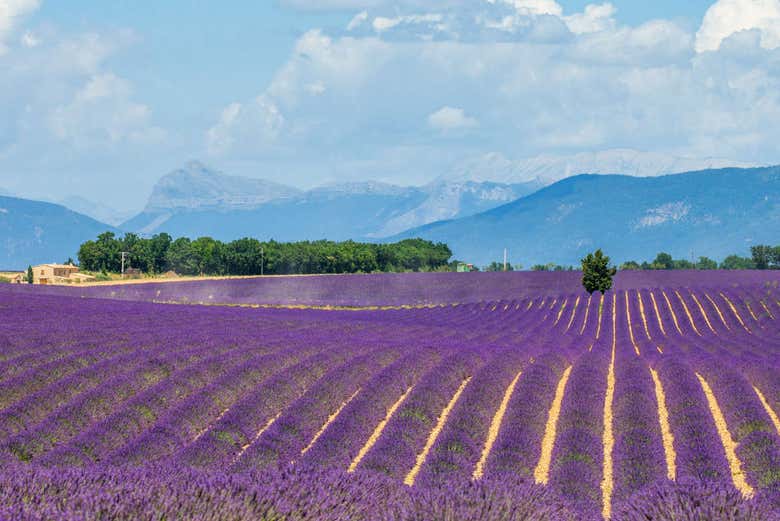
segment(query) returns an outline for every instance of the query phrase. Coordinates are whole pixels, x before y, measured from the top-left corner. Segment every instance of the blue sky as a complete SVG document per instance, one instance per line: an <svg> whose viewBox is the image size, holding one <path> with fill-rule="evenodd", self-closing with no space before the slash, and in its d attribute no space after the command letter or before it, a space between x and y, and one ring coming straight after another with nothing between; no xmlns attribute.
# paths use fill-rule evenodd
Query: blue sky
<svg viewBox="0 0 780 521"><path fill-rule="evenodd" d="M172 0L166 2L10 0L0 13L0 102L0 188L24 196L58 198L77 193L124 209L140 208L157 178L194 157L229 173L267 178L304 187L329 182L375 179L402 184L421 184L497 156L510 161L541 155L563 155L626 148L685 157L719 157L751 163L778 162L774 137L780 129L780 0L611 1L557 0L307 0L237 1L218 7L213 2Z"/></svg>

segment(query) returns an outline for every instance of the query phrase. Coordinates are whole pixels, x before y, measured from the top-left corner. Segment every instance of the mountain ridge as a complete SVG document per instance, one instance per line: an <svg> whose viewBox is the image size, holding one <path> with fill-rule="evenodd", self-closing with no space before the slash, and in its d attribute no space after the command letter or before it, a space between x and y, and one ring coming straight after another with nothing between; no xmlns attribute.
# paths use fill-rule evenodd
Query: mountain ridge
<svg viewBox="0 0 780 521"><path fill-rule="evenodd" d="M76 258L80 244L87 240L94 239L97 235L106 231L120 233L118 229L57 204L13 197L0 196L0 266L4 269L23 269L30 265L54 262L62 262L68 257Z"/></svg>
<svg viewBox="0 0 780 521"><path fill-rule="evenodd" d="M401 232L410 227L448 217L467 215L513 200L538 188L536 183L509 185L485 183L439 181L420 187L406 187L375 181L366 181L328 184L304 191L258 179L230 176L206 167L200 162L193 161L163 177L154 188L145 209L121 225L122 229L143 234L165 232L175 235L197 236L208 232L223 240L235 239L246 234L282 240L301 240L325 237L340 240L350 238L379 238ZM353 217L344 214L346 207L356 212ZM322 228L322 222L330 222L330 228ZM274 223L273 229L268 229L269 223Z"/></svg>
<svg viewBox="0 0 780 521"><path fill-rule="evenodd" d="M585 174L567 178L518 200L472 216L433 223L405 231L387 240L396 240L414 236L448 243L457 258L483 265L500 258L505 247L509 248L513 260L527 267L539 263L577 264L584 253L602 246L615 262L650 258L659 251L668 251L674 255L688 258L691 251L716 258L735 253L745 254L750 245L763 242L776 243L780 220L780 166L761 168L708 170L655 177Z"/></svg>

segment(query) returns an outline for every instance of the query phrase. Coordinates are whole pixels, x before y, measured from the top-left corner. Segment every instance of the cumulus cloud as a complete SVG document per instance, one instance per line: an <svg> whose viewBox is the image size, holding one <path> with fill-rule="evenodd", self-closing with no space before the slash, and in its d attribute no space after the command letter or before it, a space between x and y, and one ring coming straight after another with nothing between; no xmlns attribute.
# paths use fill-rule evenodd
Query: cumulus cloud
<svg viewBox="0 0 780 521"><path fill-rule="evenodd" d="M88 153L90 157L112 154L123 148L156 146L168 139L168 133L154 123L152 107L136 99L132 82L113 72L107 65L109 58L135 41L136 37L130 31L118 30L110 34L88 33L64 35L51 25L35 31L20 26L20 36L5 55L0 58L0 110L4 115L4 122L0 126L0 158L7 165L40 165L44 169L51 170L51 165L73 160L80 153Z"/></svg>
<svg viewBox="0 0 780 521"><path fill-rule="evenodd" d="M274 141L281 134L285 121L278 107L266 96L260 96L247 104L233 103L227 106L221 113L218 121L207 133L207 148L210 154L215 155L224 154L235 150L248 149L261 151Z"/></svg>
<svg viewBox="0 0 780 521"><path fill-rule="evenodd" d="M387 7L437 8L444 7L462 6L475 0L281 0L282 5L295 9L310 11L345 10L354 10Z"/></svg>
<svg viewBox="0 0 780 521"><path fill-rule="evenodd" d="M493 4L500 2L511 5L519 12L526 15L543 15L545 14L557 16L561 16L563 12L563 7L554 0L486 0L490 3Z"/></svg>
<svg viewBox="0 0 780 521"><path fill-rule="evenodd" d="M756 30L761 33L761 46L766 49L774 49L780 47L780 0L718 0L706 13L702 24L696 36L696 48L697 52L714 51L719 49L723 40L741 31Z"/></svg>
<svg viewBox="0 0 780 521"><path fill-rule="evenodd" d="M714 52L697 53L697 35L675 21L659 19L632 26L617 24L612 3L593 3L577 13L564 12L556 1L484 0L453 8L407 9L364 6L343 33L312 30L300 37L291 55L256 99L238 100L226 107L207 134L210 151L223 157L263 160L288 150L319 160L318 167L346 173L353 166L357 178L369 171L377 178L408 182L420 179L399 179L399 172L441 174L465 159L494 152L513 158L544 154L563 155L617 148L627 148L685 157L722 157L765 163L777 161L775 137L780 131L780 49L769 48L760 30L740 31L726 38ZM466 136L455 148L450 138Z"/></svg>
<svg viewBox="0 0 780 521"><path fill-rule="evenodd" d="M146 143L159 141L165 137L165 131L150 124L151 112L148 106L133 101L131 83L111 73L103 73L91 77L75 94L72 100L67 104L54 109L49 119L49 126L56 138L78 147L86 148L127 143Z"/></svg>
<svg viewBox="0 0 780 521"><path fill-rule="evenodd" d="M21 19L26 15L38 9L40 2L39 0L3 0L0 4L0 55L8 51L4 43L14 30Z"/></svg>
<svg viewBox="0 0 780 521"><path fill-rule="evenodd" d="M429 115L427 119L429 126L434 129L444 132L473 128L478 126L478 122L475 118L467 116L464 109L445 106Z"/></svg>
<svg viewBox="0 0 780 521"><path fill-rule="evenodd" d="M565 17L566 24L571 31L576 34L582 34L600 32L613 28L616 23L613 17L618 10L610 3L586 5L584 12Z"/></svg>
<svg viewBox="0 0 780 521"><path fill-rule="evenodd" d="M442 22L443 18L441 14L431 13L432 14L414 15L398 16L390 18L379 16L375 18L372 23L374 30L381 33L401 24L425 24Z"/></svg>

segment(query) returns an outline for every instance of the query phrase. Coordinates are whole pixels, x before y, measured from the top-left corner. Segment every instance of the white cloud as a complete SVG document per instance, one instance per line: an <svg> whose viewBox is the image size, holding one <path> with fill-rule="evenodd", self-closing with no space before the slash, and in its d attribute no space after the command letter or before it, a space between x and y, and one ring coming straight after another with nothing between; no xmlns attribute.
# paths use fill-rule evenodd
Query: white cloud
<svg viewBox="0 0 780 521"><path fill-rule="evenodd" d="M285 120L278 107L266 96L261 95L248 104L233 103L223 110L216 125L209 129L207 133L207 148L210 154L219 155L235 151L241 153L247 150L259 151L265 149L269 144L273 143L280 134L285 124Z"/></svg>
<svg viewBox="0 0 780 521"><path fill-rule="evenodd" d="M740 31L757 29L761 34L761 47L768 49L774 49L780 47L780 0L718 0L706 13L702 24L696 36L696 48L697 52L714 51L719 48L724 39Z"/></svg>
<svg viewBox="0 0 780 521"><path fill-rule="evenodd" d="M367 22L369 18L368 12L364 10L353 17L349 23L347 27L347 31L351 31L357 28Z"/></svg>
<svg viewBox="0 0 780 521"><path fill-rule="evenodd" d="M348 10L370 9L384 7L402 7L423 8L427 9L445 7L463 6L476 0L281 0L282 4L290 8L309 11Z"/></svg>
<svg viewBox="0 0 780 521"><path fill-rule="evenodd" d="M587 5L584 12L575 14L564 18L569 29L575 34L582 34L600 32L613 28L616 24L614 17L617 11L615 7L610 3L605 3L601 4L593 4Z"/></svg>
<svg viewBox="0 0 780 521"><path fill-rule="evenodd" d="M443 18L441 14L431 13L433 14L399 16L391 18L379 16L374 19L372 25L375 31L381 33L402 24L427 24L441 22Z"/></svg>
<svg viewBox="0 0 780 521"><path fill-rule="evenodd" d="M476 119L466 115L466 113L462 108L448 107L445 106L428 116L428 125L435 129L445 132L453 130L461 130L478 127L479 123Z"/></svg>
<svg viewBox="0 0 780 521"><path fill-rule="evenodd" d="M478 121L474 118L467 116L462 108L456 108L445 106L429 115L427 119L429 124L432 128L443 132L473 128L479 125Z"/></svg>
<svg viewBox="0 0 780 521"><path fill-rule="evenodd" d="M556 16L561 16L563 13L563 7L554 0L486 0L490 3L494 4L498 1L511 5L520 13L526 15L542 15L546 14Z"/></svg>
<svg viewBox="0 0 780 521"><path fill-rule="evenodd" d="M68 104L55 108L49 119L49 126L56 138L78 147L86 148L127 143L146 143L159 141L165 137L164 131L151 125L151 110L145 105L132 101L132 88L129 82L111 73L106 73L92 76Z"/></svg>
<svg viewBox="0 0 780 521"><path fill-rule="evenodd" d="M27 30L21 38L20 41L23 46L30 48L36 47L41 44L41 40L32 32Z"/></svg>
<svg viewBox="0 0 780 521"><path fill-rule="evenodd" d="M2 0L0 3L0 55L4 54L7 50L4 43L12 33L21 18L30 13L38 9L40 4L39 0Z"/></svg>
<svg viewBox="0 0 780 521"><path fill-rule="evenodd" d="M443 11L366 10L348 32L332 35L316 29L302 35L289 59L259 96L278 110L278 126L263 110L243 111L255 101L236 100L243 123L217 121L209 134L210 149L227 157L263 159L295 149L318 161L321 168L347 171L351 163L357 172L369 171L393 181L400 170L440 174L463 157L495 152L510 156L565 155L617 148L635 149L683 157L722 157L768 163L777 160L775 137L780 131L780 68L776 67L780 52L760 47L756 31L732 35L718 52L696 53L694 34L673 20L652 20L638 26L619 25L614 19L615 9L611 3L592 4L579 13L563 14L556 2L509 2L494 0ZM468 129L470 140L441 140L431 136L431 128L443 135L458 136ZM431 33L439 24L449 29ZM380 18L380 33L372 26Z"/></svg>

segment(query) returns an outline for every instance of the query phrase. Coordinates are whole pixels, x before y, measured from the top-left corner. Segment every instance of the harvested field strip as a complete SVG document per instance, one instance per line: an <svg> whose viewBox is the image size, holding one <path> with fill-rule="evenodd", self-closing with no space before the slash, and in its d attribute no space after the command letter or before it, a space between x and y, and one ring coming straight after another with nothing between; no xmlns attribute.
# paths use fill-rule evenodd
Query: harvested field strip
<svg viewBox="0 0 780 521"><path fill-rule="evenodd" d="M705 310L701 303L694 293L690 291L690 295L694 301L697 305L701 313L704 318L707 325L711 332L716 333L716 331L713 327Z"/></svg>
<svg viewBox="0 0 780 521"><path fill-rule="evenodd" d="M326 422L318 432L317 432L308 445L301 450L301 455L305 455L314 445L317 441L338 416L347 405L357 396L361 389L358 389L346 400L340 405L340 407L329 416Z"/></svg>
<svg viewBox="0 0 780 521"><path fill-rule="evenodd" d="M747 482L739 460L736 454L737 444L733 439L728 429L723 413L711 388L705 379L699 373L695 373L700 383L707 400L709 408L728 462L733 484L746 498L752 497L754 493L753 489Z"/></svg>
<svg viewBox="0 0 780 521"><path fill-rule="evenodd" d="M658 416L661 429L664 449L667 472L667 478L673 481L676 480L676 452L674 446L674 438L669 421L669 414L666 403L666 398L662 383L657 373L654 369L650 368L651 373L655 388L655 393L658 411Z"/></svg>
<svg viewBox="0 0 780 521"><path fill-rule="evenodd" d="M600 337L603 310L604 298L605 297L603 293L602 292L601 297L599 302L598 313L598 319L596 337L597 341Z"/></svg>
<svg viewBox="0 0 780 521"><path fill-rule="evenodd" d="M768 315L773 321L775 317L774 316L767 305L762 299L760 302L762 306Z"/></svg>
<svg viewBox="0 0 780 521"><path fill-rule="evenodd" d="M568 299L569 298L565 299L559 311L555 321L553 325L557 325L561 318L568 303Z"/></svg>
<svg viewBox="0 0 780 521"><path fill-rule="evenodd" d="M750 314L754 320L754 321L758 322L759 319L758 318L751 307L749 302L745 302L745 304Z"/></svg>
<svg viewBox="0 0 780 521"><path fill-rule="evenodd" d="M572 370L572 366L569 366L564 372L559 381L552 404L550 408L541 447L541 454L534 472L534 478L536 483L546 485L549 480L550 467L553 449L555 442L558 422L560 414L566 386Z"/></svg>
<svg viewBox="0 0 780 521"><path fill-rule="evenodd" d="M493 418L489 429L487 438L480 458L475 467L473 474L473 479L481 479L484 474L484 468L491 451L500 431L502 421L508 407L508 405L518 381L521 376L522 372L518 372L515 377L507 388L500 405Z"/></svg>
<svg viewBox="0 0 780 521"><path fill-rule="evenodd" d="M243 444L238 452L234 457L231 463L234 464L238 461L249 448L251 446L269 429L282 414L280 411L276 416L272 417L265 425L263 425L247 443Z"/></svg>
<svg viewBox="0 0 780 521"><path fill-rule="evenodd" d="M666 333L662 318L659 311L656 299L654 293L651 291L649 291L653 307L658 323L660 330L665 337Z"/></svg>
<svg viewBox="0 0 780 521"><path fill-rule="evenodd" d="M668 297L665 291L661 289L661 292L666 302L668 308L673 320L675 327L680 335L684 335L680 327L676 314Z"/></svg>
<svg viewBox="0 0 780 521"><path fill-rule="evenodd" d="M730 327L726 321L724 316L716 302L706 293L704 294L706 299L707 298L712 305L716 311L721 321L726 328L730 331Z"/></svg>
<svg viewBox="0 0 780 521"><path fill-rule="evenodd" d="M582 297L578 296L573 307L570 319L567 325L565 332L569 331L573 323L581 298Z"/></svg>
<svg viewBox="0 0 780 521"><path fill-rule="evenodd" d="M602 514L605 519L610 519L612 512L612 495L614 487L613 472L613 452L615 441L613 427L613 406L616 382L615 375L616 331L616 315L615 311L616 303L616 294L613 293L613 336L611 356L607 377L607 384L604 408L603 422L604 426L603 443L604 456L603 465L603 479L601 484L602 496Z"/></svg>
<svg viewBox="0 0 780 521"><path fill-rule="evenodd" d="M747 327L738 311L730 299L722 292L719 292L720 296L724 299L734 315L742 327L749 333L751 333L750 329Z"/></svg>
<svg viewBox="0 0 780 521"><path fill-rule="evenodd" d="M679 291L676 290L674 291L680 302L692 328L697 335L702 336L696 325L688 307Z"/></svg>
<svg viewBox="0 0 780 521"><path fill-rule="evenodd" d="M580 336L584 331L588 321L589 314L592 297L592 294L590 294L586 305L584 319L581 327L579 332Z"/></svg>
<svg viewBox="0 0 780 521"><path fill-rule="evenodd" d="M408 388L400 398L389 408L385 417L377 426L367 441L353 460L348 468L348 472L351 473L355 471L357 467L365 456L377 442L389 421L411 392L414 386Z"/></svg>
<svg viewBox="0 0 780 521"><path fill-rule="evenodd" d="M418 474L438 436L445 424L450 413L456 404L461 395L472 378L470 377L464 380L440 415L435 426L431 432L422 451L418 455L414 466L409 472L404 479L404 483L408 486L412 486Z"/></svg>
<svg viewBox="0 0 780 521"><path fill-rule="evenodd" d="M640 313L642 320L644 329L648 340L652 340L652 338L649 330L642 297L641 298L641 293L637 290L636 290L639 307Z"/></svg>
<svg viewBox="0 0 780 521"><path fill-rule="evenodd" d="M624 292L625 302L625 306L627 321L628 328L631 342L636 355L640 357L641 353L639 347L635 339L632 326L629 305L628 291Z"/></svg>
<svg viewBox="0 0 780 521"><path fill-rule="evenodd" d="M774 426L779 436L780 434L780 419L777 414L772 408L766 398L760 390L756 386L752 386L755 392L762 404L762 405L771 419Z"/></svg>

